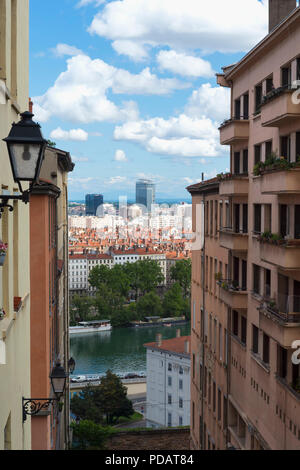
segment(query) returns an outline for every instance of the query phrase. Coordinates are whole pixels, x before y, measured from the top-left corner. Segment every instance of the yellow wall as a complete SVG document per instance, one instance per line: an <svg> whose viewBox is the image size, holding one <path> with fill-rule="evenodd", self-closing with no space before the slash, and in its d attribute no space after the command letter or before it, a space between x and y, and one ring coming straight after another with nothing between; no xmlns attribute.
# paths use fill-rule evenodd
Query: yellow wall
<svg viewBox="0 0 300 470"><path fill-rule="evenodd" d="M13 449L31 449L30 417L23 426L22 419L22 396L30 398L30 319L29 232L29 206L17 201L14 212L6 212L0 221L0 239L10 244L4 267L0 267L0 306L5 308L8 317L0 322L0 451L6 447ZM28 69L29 25L29 0L0 0L0 144L0 194L12 193L18 189L13 180L6 145L1 140L9 134L12 122L19 120L19 113L28 110L28 85L29 73ZM13 304L14 296L23 298L22 309L15 315ZM5 443L5 426L7 430Z"/></svg>

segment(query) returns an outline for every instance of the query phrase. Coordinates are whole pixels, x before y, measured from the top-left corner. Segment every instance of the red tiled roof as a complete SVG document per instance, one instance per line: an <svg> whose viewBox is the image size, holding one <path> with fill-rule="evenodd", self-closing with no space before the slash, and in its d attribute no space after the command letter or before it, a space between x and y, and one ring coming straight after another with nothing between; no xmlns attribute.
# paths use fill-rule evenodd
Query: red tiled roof
<svg viewBox="0 0 300 470"><path fill-rule="evenodd" d="M175 353L186 354L191 354L185 352L185 342L188 341L190 346L191 342L191 336L182 336L182 337L163 340L162 341L160 346L158 346L157 342L153 342L144 344L145 347L149 348L153 348L166 351L170 351Z"/></svg>

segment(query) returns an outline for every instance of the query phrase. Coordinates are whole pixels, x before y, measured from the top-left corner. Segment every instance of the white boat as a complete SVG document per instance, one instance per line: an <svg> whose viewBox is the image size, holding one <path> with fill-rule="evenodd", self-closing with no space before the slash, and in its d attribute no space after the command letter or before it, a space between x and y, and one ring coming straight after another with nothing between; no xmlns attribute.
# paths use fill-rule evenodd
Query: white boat
<svg viewBox="0 0 300 470"><path fill-rule="evenodd" d="M72 334L92 333L106 331L110 331L112 328L111 324L109 320L96 320L98 321L80 322L79 321L78 326L75 326L69 327L69 333Z"/></svg>

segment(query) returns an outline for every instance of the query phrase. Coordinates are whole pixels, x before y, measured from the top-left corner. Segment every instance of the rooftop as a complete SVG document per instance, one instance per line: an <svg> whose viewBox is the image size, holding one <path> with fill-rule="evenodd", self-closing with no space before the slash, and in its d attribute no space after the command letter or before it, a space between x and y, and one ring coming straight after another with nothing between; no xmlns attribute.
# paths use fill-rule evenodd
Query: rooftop
<svg viewBox="0 0 300 470"><path fill-rule="evenodd" d="M144 347L149 348L165 351L168 351L179 354L183 354L190 357L190 353L186 353L185 350L185 345L186 341L191 342L191 336L181 336L183 337L178 337L165 340L162 340L160 346L159 346L157 342L153 342L144 344Z"/></svg>

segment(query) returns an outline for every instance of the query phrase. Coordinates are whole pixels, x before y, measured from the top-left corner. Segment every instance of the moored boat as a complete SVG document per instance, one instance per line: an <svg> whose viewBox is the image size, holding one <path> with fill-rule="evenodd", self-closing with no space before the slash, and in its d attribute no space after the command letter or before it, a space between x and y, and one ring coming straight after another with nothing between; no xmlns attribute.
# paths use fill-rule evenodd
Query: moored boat
<svg viewBox="0 0 300 470"><path fill-rule="evenodd" d="M109 320L97 320L95 321L84 322L80 322L79 321L78 326L75 326L69 327L69 333L72 334L92 333L106 331L110 331L112 328L111 324Z"/></svg>

